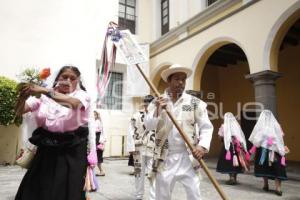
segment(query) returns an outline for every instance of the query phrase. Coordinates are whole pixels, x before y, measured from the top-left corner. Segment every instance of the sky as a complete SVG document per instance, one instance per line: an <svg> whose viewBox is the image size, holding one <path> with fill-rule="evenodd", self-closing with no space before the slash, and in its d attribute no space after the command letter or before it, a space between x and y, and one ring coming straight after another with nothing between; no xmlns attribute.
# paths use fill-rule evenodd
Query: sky
<svg viewBox="0 0 300 200"><path fill-rule="evenodd" d="M110 20L116 21L118 12L118 0L112 0L107 1L95 0L25 0L0 0L0 63L0 74L13 79L17 79L16 75L26 68L31 67L39 68L50 67L52 72L51 80L53 79L59 68L65 65L74 65L78 67L82 73L83 83L90 89L94 88L95 80L95 69L96 59L100 58L105 31Z"/></svg>

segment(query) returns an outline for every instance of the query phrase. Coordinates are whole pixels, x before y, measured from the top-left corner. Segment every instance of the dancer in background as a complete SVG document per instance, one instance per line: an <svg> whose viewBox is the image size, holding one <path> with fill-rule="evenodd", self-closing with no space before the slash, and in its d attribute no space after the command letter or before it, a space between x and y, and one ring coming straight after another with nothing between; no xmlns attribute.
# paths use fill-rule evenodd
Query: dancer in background
<svg viewBox="0 0 300 200"><path fill-rule="evenodd" d="M226 183L230 185L234 185L237 184L237 174L244 173L244 170L249 171L249 164L250 156L247 150L246 141L244 134L239 124L232 113L228 112L224 116L224 122L221 126L219 130L218 135L222 138L223 146L219 158L217 165L216 171L225 174L229 174L229 179Z"/></svg>
<svg viewBox="0 0 300 200"><path fill-rule="evenodd" d="M144 184L145 176L149 176L148 175L152 168L153 151L155 139L155 132L151 130L151 131L146 130L144 123L145 118L148 112L148 104L155 98L151 95L146 95L143 100L143 109L140 110L133 114L129 128L128 135L127 145L127 149L129 153L133 155L134 162L135 182L136 195L136 199L143 199L144 193ZM150 185L149 200L155 200L155 179L149 179Z"/></svg>
<svg viewBox="0 0 300 200"><path fill-rule="evenodd" d="M128 166L132 167L132 171L128 174L131 175L135 175L134 165L134 161L133 154L132 152L129 152L128 165Z"/></svg>
<svg viewBox="0 0 300 200"><path fill-rule="evenodd" d="M255 158L255 165L254 172L256 177L263 177L264 183L263 190L269 191L268 179L275 180L275 194L282 197L281 181L287 180L286 169L285 170L286 165L285 154L289 152L288 147L284 145L284 141L283 138L284 134L279 123L277 121L273 114L270 110L263 110L260 115L256 124L248 140L254 145L249 152L253 154L256 153Z"/></svg>
<svg viewBox="0 0 300 200"><path fill-rule="evenodd" d="M105 173L102 165L103 161L103 154L105 147L106 139L105 135L103 131L103 126L101 118L100 113L96 111L94 111L94 121L96 136L96 142L97 152L98 164L99 174L97 171L96 175L99 176L105 176Z"/></svg>

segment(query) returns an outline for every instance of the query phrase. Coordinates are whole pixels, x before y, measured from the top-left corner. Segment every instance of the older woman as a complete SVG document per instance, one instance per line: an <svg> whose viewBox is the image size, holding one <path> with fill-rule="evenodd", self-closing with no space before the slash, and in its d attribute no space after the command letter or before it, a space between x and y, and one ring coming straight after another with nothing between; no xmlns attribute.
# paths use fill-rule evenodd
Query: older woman
<svg viewBox="0 0 300 200"><path fill-rule="evenodd" d="M33 133L29 141L38 147L30 167L24 177L21 183L15 198L17 200L78 200L85 199L85 194L83 190L86 170L88 163L95 165L97 160L94 148L87 159L88 149L87 150L88 141L88 123L90 103L90 98L81 83L80 78L80 71L75 66L65 66L59 72L56 78L52 89L49 89L35 85L28 86L21 91L21 95L28 96L24 109L24 113L31 112L34 114L38 127ZM34 94L42 94L39 98L30 96Z"/></svg>

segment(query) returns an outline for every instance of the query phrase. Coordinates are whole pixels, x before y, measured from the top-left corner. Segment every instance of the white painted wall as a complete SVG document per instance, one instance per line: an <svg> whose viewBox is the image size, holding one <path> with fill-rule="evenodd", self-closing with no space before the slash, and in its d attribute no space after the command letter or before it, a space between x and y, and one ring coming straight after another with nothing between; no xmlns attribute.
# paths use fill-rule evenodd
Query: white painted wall
<svg viewBox="0 0 300 200"><path fill-rule="evenodd" d="M152 42L158 39L161 35L161 0L151 0L153 1L145 0L139 0L138 7L137 12L138 10L138 34L142 42ZM207 5L206 0L169 0L169 9L170 19L169 26L170 24L170 29L174 28L190 19L205 9L206 9Z"/></svg>
<svg viewBox="0 0 300 200"><path fill-rule="evenodd" d="M189 0L188 3L189 1L188 8L188 18L190 18L194 16L206 8L206 0Z"/></svg>
<svg viewBox="0 0 300 200"><path fill-rule="evenodd" d="M161 4L161 0L153 0L152 9L151 23L152 31L151 29L152 35L150 42L152 42L159 38L161 35Z"/></svg>

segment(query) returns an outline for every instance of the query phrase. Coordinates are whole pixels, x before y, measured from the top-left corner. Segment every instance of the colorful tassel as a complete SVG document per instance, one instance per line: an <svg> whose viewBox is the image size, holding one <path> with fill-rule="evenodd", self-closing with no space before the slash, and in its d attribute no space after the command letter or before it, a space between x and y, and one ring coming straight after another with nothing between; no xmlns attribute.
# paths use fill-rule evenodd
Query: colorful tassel
<svg viewBox="0 0 300 200"><path fill-rule="evenodd" d="M269 160L270 162L274 162L275 154L275 152L274 151L270 151L269 154Z"/></svg>
<svg viewBox="0 0 300 200"><path fill-rule="evenodd" d="M249 151L250 154L255 154L256 152L256 146L253 145L251 149Z"/></svg>
<svg viewBox="0 0 300 200"><path fill-rule="evenodd" d="M243 168L244 166L245 171L249 171L247 164L245 160L246 159L244 159L242 154L239 154L239 157L238 155L240 163Z"/></svg>
<svg viewBox="0 0 300 200"><path fill-rule="evenodd" d="M238 143L236 147L236 151L238 154L241 150L241 147Z"/></svg>
<svg viewBox="0 0 300 200"><path fill-rule="evenodd" d="M96 189L95 183L93 179L93 171L91 167L89 167L88 172L89 170L90 183L91 187L91 191L95 191Z"/></svg>
<svg viewBox="0 0 300 200"><path fill-rule="evenodd" d="M272 137L268 137L267 141L267 145L270 146L274 145L273 144L273 138Z"/></svg>
<svg viewBox="0 0 300 200"><path fill-rule="evenodd" d="M96 177L95 171L93 169L93 180L95 187L96 192L99 188L99 184Z"/></svg>
<svg viewBox="0 0 300 200"><path fill-rule="evenodd" d="M236 143L237 147L241 148L241 144L239 140L236 138L235 141L235 145Z"/></svg>
<svg viewBox="0 0 300 200"><path fill-rule="evenodd" d="M238 166L239 166L238 160L236 155L234 155L233 158L233 166L237 167Z"/></svg>
<svg viewBox="0 0 300 200"><path fill-rule="evenodd" d="M282 156L281 159L281 165L286 166L286 160L284 156Z"/></svg>
<svg viewBox="0 0 300 200"><path fill-rule="evenodd" d="M252 160L252 162L255 158L255 154L251 154L250 160Z"/></svg>
<svg viewBox="0 0 300 200"><path fill-rule="evenodd" d="M249 152L246 152L245 157L246 160L249 161L250 161L250 156Z"/></svg>
<svg viewBox="0 0 300 200"><path fill-rule="evenodd" d="M227 151L225 159L226 157L226 160L231 160L231 153L228 149Z"/></svg>
<svg viewBox="0 0 300 200"><path fill-rule="evenodd" d="M266 159L267 149L266 148L262 148L261 155L259 163L259 165L263 165Z"/></svg>

